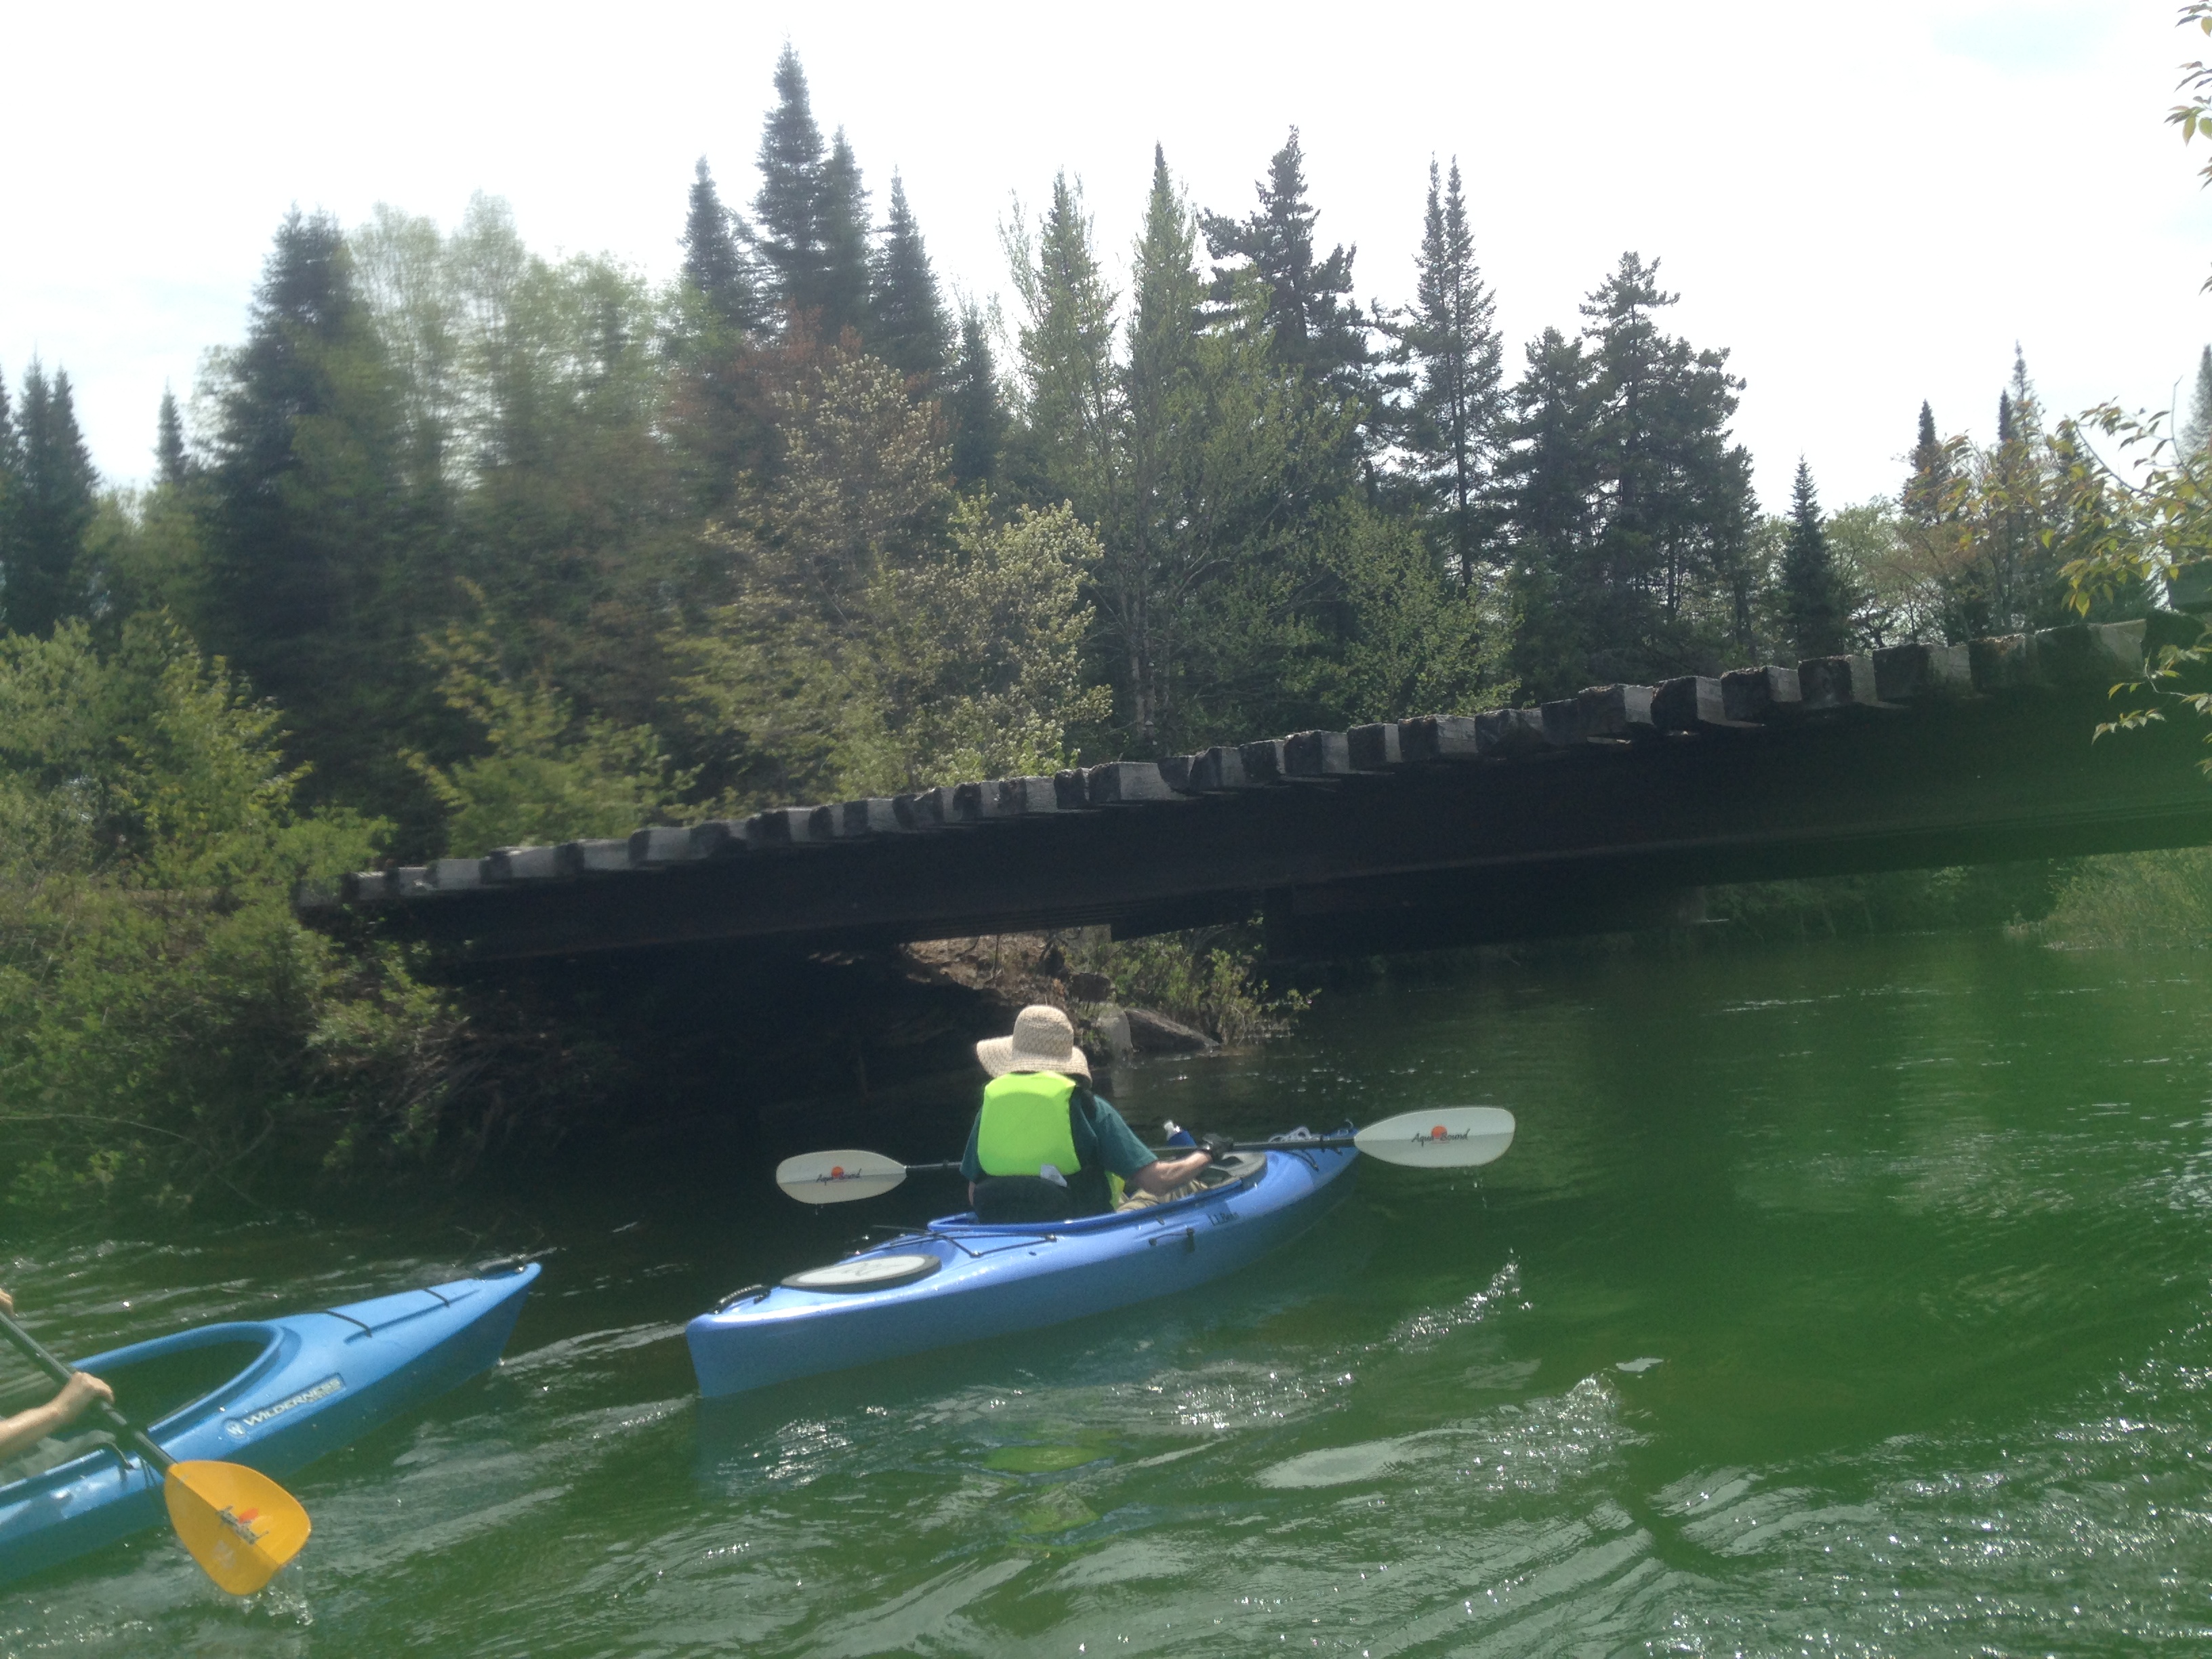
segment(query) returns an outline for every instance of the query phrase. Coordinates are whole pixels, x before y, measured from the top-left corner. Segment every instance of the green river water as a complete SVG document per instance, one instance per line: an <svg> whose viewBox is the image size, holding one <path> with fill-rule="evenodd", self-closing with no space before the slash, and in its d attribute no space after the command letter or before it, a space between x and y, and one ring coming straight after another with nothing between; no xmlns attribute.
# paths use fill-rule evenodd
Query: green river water
<svg viewBox="0 0 2212 1659"><path fill-rule="evenodd" d="M2212 1642L2212 957L2061 953L1988 938L1947 937L1588 961L1325 995L1294 1038L1254 1054L1126 1068L1112 1091L1132 1121L1259 1131L1457 1102L1508 1105L1522 1125L1515 1149L1476 1181L1366 1164L1351 1196L1298 1244L1214 1289L1103 1322L884 1365L702 1408L680 1326L723 1291L832 1256L861 1224L953 1207L921 1177L870 1211L799 1212L720 1151L488 1205L477 1242L441 1219L216 1225L167 1245L14 1239L7 1279L38 1329L77 1352L208 1318L325 1304L446 1275L498 1247L557 1244L499 1371L296 1476L317 1533L301 1562L248 1603L222 1598L164 1536L0 1592L0 1650L10 1655L1703 1654L2204 1654Z"/></svg>

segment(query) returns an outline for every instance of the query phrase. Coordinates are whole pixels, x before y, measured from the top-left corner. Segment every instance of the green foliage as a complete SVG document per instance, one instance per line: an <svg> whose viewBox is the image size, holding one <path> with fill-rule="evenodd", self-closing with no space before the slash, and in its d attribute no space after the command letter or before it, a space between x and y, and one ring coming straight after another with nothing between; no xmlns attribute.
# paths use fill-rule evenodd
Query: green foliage
<svg viewBox="0 0 2212 1659"><path fill-rule="evenodd" d="M64 617L82 613L86 607L82 564L83 541L96 513L98 479L75 416L71 385L65 370L48 376L35 358L25 374L21 400L4 445L4 480L0 480L0 624L18 632L46 634Z"/></svg>
<svg viewBox="0 0 2212 1659"><path fill-rule="evenodd" d="M872 277L872 342L875 351L926 391L934 388L945 372L951 353L951 326L921 234L908 202L901 177L894 172L884 241L875 258Z"/></svg>
<svg viewBox="0 0 2212 1659"><path fill-rule="evenodd" d="M1456 157L1444 184L1432 159L1414 305L1390 327L1408 383L1402 414L1408 475L1434 528L1439 550L1464 587L1475 584L1496 535L1493 469L1504 409L1501 382L1502 346L1494 320L1495 300L1480 276Z"/></svg>
<svg viewBox="0 0 2212 1659"><path fill-rule="evenodd" d="M763 319L756 276L744 245L749 229L723 206L704 156L696 161L684 240L683 277L704 304L719 328L742 333L759 327Z"/></svg>
<svg viewBox="0 0 2212 1659"><path fill-rule="evenodd" d="M2212 942L2212 848L2194 848L2145 852L2083 860L2060 890L2055 906L2038 932L2051 943L2069 948L2137 949L2159 946L2202 947Z"/></svg>
<svg viewBox="0 0 2212 1659"><path fill-rule="evenodd" d="M1355 422L1367 418L1374 400L1367 322L1352 294L1353 251L1340 246L1317 258L1315 232L1319 215L1308 198L1300 135L1296 127L1270 161L1267 178L1255 185L1258 207L1242 221L1213 212L1200 216L1210 257L1230 263L1215 268L1213 299L1232 311L1241 310L1243 282L1255 279L1265 293L1265 327L1275 355L1316 397L1352 404ZM1348 441L1333 459L1349 463L1356 451Z"/></svg>
<svg viewBox="0 0 2212 1659"><path fill-rule="evenodd" d="M419 1155L438 1129L445 1014L388 948L351 952L297 926L288 906L292 884L360 866L374 854L379 826L348 813L301 814L293 804L298 778L277 754L276 713L247 702L221 665L208 666L167 619L146 615L126 625L113 652L102 655L82 623L65 623L49 639L0 639L0 1103L12 1152L8 1201L40 1207L125 1199L181 1206L213 1185L242 1189L271 1171L334 1168L356 1158Z"/></svg>
<svg viewBox="0 0 2212 1659"><path fill-rule="evenodd" d="M2076 867L2073 860L2039 861L1891 872L1723 886L1706 890L1708 921L1728 924L1718 938L1770 941L1944 930L2007 928L2037 923L2048 915Z"/></svg>
<svg viewBox="0 0 2212 1659"><path fill-rule="evenodd" d="M409 779L389 740L405 732L426 686L408 667L432 589L419 570L431 548L411 535L402 471L402 408L382 340L357 285L354 259L334 220L292 213L280 228L257 294L246 343L215 363L202 592L190 619L196 633L286 710L290 753L314 766L311 794L367 811L404 801Z"/></svg>
<svg viewBox="0 0 2212 1659"><path fill-rule="evenodd" d="M883 624L868 691L879 715L880 750L850 780L855 794L882 793L941 781L1042 775L1073 764L1069 732L1103 719L1110 706L1106 687L1085 684L1081 647L1093 617L1079 597L1081 573L1098 560L1097 539L1065 506L1043 513L1021 508L1011 522L994 522L985 498L963 500L952 514L945 555L885 570L869 604Z"/></svg>
<svg viewBox="0 0 2212 1659"><path fill-rule="evenodd" d="M726 539L735 602L710 611L702 627L673 637L670 649L690 667L682 684L696 740L714 757L729 806L901 792L932 782L1048 770L1068 763L1069 729L1103 714L1103 692L1083 684L1079 647L1091 618L1078 593L1079 572L1096 560L1097 542L1066 507L994 524L982 499L951 504L931 416L908 403L898 373L866 355L829 352L813 377L784 398L785 471L751 521Z"/></svg>
<svg viewBox="0 0 2212 1659"><path fill-rule="evenodd" d="M501 665L491 626L456 624L425 649L441 672L441 691L448 705L481 730L489 752L440 768L417 753L408 757L447 813L447 844L463 856L505 847L617 836L646 823L682 821L681 801L694 775L673 768L651 726L620 726L603 717L580 717L574 705L542 674L514 676Z"/></svg>
<svg viewBox="0 0 2212 1659"><path fill-rule="evenodd" d="M1715 671L1723 653L1751 647L1761 575L1752 556L1755 514L1747 453L1729 438L1741 383L1726 372L1726 352L1697 349L1660 331L1657 313L1678 298L1658 289L1656 266L1630 252L1583 307L1588 324L1581 343L1549 330L1529 349L1528 374L1513 394L1512 455L1507 465L1509 520L1514 536L1510 584L1524 626L1514 658L1524 690L1541 698L1569 695L1583 685L1620 680L1654 682L1676 673Z"/></svg>
<svg viewBox="0 0 2212 1659"><path fill-rule="evenodd" d="M951 429L950 470L955 483L968 487L989 487L996 479L1007 435L1008 418L998 379L996 358L991 344L992 325L979 308L970 304L962 309L957 351L944 377L943 410Z"/></svg>
<svg viewBox="0 0 2212 1659"><path fill-rule="evenodd" d="M1115 1002L1156 1011L1209 1033L1225 1044L1244 1044L1282 1034L1310 1004L1311 995L1291 988L1277 994L1259 971L1261 948L1247 930L1215 927L1111 942L1102 928L1085 934L1068 957L1072 966L1107 977Z"/></svg>
<svg viewBox="0 0 2212 1659"><path fill-rule="evenodd" d="M1780 567L1780 597L1785 636L1799 658L1840 655L1852 645L1850 617L1852 606L1832 554L1808 464L1801 457L1794 484L1791 519Z"/></svg>

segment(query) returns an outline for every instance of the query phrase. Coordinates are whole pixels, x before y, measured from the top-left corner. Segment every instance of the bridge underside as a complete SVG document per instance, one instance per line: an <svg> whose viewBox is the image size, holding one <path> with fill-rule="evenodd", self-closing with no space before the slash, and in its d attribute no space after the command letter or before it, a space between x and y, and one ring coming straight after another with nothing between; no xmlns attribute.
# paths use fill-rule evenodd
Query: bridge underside
<svg viewBox="0 0 2212 1659"><path fill-rule="evenodd" d="M302 915L334 924L353 911L485 962L699 944L809 951L1103 922L1125 935L1264 914L1275 955L1401 951L1648 925L1679 917L1684 895L1707 884L2212 843L2212 789L2197 770L2201 734L2181 722L2091 741L2142 646L2141 623L1830 659L1650 688L1601 687L1564 703L1244 744L1164 763L1127 763L696 826L353 878L343 895L303 895Z"/></svg>

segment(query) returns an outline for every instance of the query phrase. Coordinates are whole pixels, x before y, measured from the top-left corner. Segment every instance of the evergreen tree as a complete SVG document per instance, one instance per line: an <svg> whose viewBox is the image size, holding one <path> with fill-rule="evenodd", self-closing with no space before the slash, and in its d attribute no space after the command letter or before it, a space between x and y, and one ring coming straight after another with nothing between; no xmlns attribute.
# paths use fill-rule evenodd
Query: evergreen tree
<svg viewBox="0 0 2212 1659"><path fill-rule="evenodd" d="M823 240L824 278L817 302L808 309L818 309L822 337L834 341L848 329L866 333L870 325L871 240L867 197L854 154L841 127L835 136L830 155L822 171L817 216Z"/></svg>
<svg viewBox="0 0 2212 1659"><path fill-rule="evenodd" d="M1828 542L1808 464L1802 456L1794 480L1791 515L1781 563L1779 596L1784 629L1798 655L1802 659L1840 655L1850 649L1849 606Z"/></svg>
<svg viewBox="0 0 2212 1659"><path fill-rule="evenodd" d="M1953 477L1950 452L1939 438L1930 404L1924 399L1920 410L1916 442L1909 458L1911 471L1900 497L1900 514L1905 524L1932 532L1949 512Z"/></svg>
<svg viewBox="0 0 2212 1659"><path fill-rule="evenodd" d="M13 553L14 503L21 490L21 448L4 377L0 375L0 585L4 585L5 572Z"/></svg>
<svg viewBox="0 0 2212 1659"><path fill-rule="evenodd" d="M1745 583L1750 533L1755 514L1747 451L1729 442L1728 422L1734 415L1741 383L1725 372L1726 352L1698 349L1660 331L1656 313L1678 299L1658 288L1656 266L1631 252L1583 307L1598 368L1602 495L1607 507L1598 552L1617 605L1616 631L1589 665L1592 682L1659 679L1710 662L1721 641L1713 626L1747 643L1749 591ZM1723 598L1727 616L1714 615L1715 599Z"/></svg>
<svg viewBox="0 0 2212 1659"><path fill-rule="evenodd" d="M2055 525L2060 492L2042 422L2040 406L2026 370L2023 353L2016 347L2012 380L1999 398L1996 444L1982 460L1978 493L1983 507L1974 531L1977 554L1960 592L1955 622L1965 637L2051 626L2069 619L2057 569L2062 562L2051 550L2046 533Z"/></svg>
<svg viewBox="0 0 2212 1659"><path fill-rule="evenodd" d="M757 328L762 320L757 279L745 248L748 228L723 206L704 155L696 161L684 240L684 277L702 296L717 321L726 328L743 332Z"/></svg>
<svg viewBox="0 0 2212 1659"><path fill-rule="evenodd" d="M432 571L410 568L397 407L384 350L356 285L352 258L333 217L294 210L279 227L251 312L247 338L218 368L206 502L207 600L198 629L203 644L222 653L286 711L293 758L313 764L311 793L388 812L412 793L398 756L428 689L415 647L417 637L444 608Z"/></svg>
<svg viewBox="0 0 2212 1659"><path fill-rule="evenodd" d="M1515 533L1513 583L1524 624L1515 657L1523 690L1540 698L1567 695L1583 685L1623 680L1652 682L1685 672L1712 672L1723 652L1749 649L1756 582L1749 456L1728 434L1741 383L1727 373L1725 352L1698 349L1661 330L1656 314L1676 298L1657 288L1656 269L1632 252L1583 307L1588 323L1579 345L1550 331L1530 349L1528 372L1514 394L1513 453L1506 464L1508 509Z"/></svg>
<svg viewBox="0 0 2212 1659"><path fill-rule="evenodd" d="M2212 346L2206 346L2202 351L2187 414L2181 422L2177 436L2178 446L2186 456L2201 456L2212 447Z"/></svg>
<svg viewBox="0 0 2212 1659"><path fill-rule="evenodd" d="M778 101L765 120L758 161L763 182L755 202L759 252L775 276L779 298L789 313L801 314L823 308L830 284L830 262L821 213L826 161L821 133L812 116L806 80L795 51L787 42L773 77Z"/></svg>
<svg viewBox="0 0 2212 1659"><path fill-rule="evenodd" d="M917 382L927 392L934 392L946 368L951 347L949 322L921 232L911 211L899 174L893 173L888 217L874 271L872 343L875 353Z"/></svg>
<svg viewBox="0 0 2212 1659"><path fill-rule="evenodd" d="M1544 696L1589 683L1582 667L1594 655L1607 597L1595 552L1601 459L1596 368L1579 340L1549 326L1526 348L1526 368L1510 394L1505 445L1498 465L1510 537L1510 592L1520 622L1514 645L1514 668L1524 688Z"/></svg>
<svg viewBox="0 0 2212 1659"><path fill-rule="evenodd" d="M1119 391L1112 362L1115 295L1107 285L1092 243L1092 221L1085 208L1080 188L1062 173L1055 177L1050 204L1032 229L1024 219L1006 228L1006 238L1013 282L1026 315L1017 334L1024 394L1023 426L1014 461L1018 485L1042 506L1067 501L1085 522L1099 524L1108 513L1120 418Z"/></svg>
<svg viewBox="0 0 2212 1659"><path fill-rule="evenodd" d="M1134 251L1127 361L1121 377L1123 420L1119 471L1098 576L1100 617L1115 659L1109 676L1120 684L1126 722L1143 744L1155 742L1171 674L1190 575L1177 556L1184 548L1183 452L1197 438L1192 394L1199 381L1198 332L1204 292L1195 266L1197 225L1158 144L1145 222Z"/></svg>
<svg viewBox="0 0 2212 1659"><path fill-rule="evenodd" d="M155 453L157 464L156 481L159 484L173 487L182 485L187 475L188 466L180 414L173 392L166 386L159 405L157 419L157 439Z"/></svg>
<svg viewBox="0 0 2212 1659"><path fill-rule="evenodd" d="M35 358L25 374L20 409L15 418L15 482L9 504L7 562L0 574L0 617L8 630L22 634L48 634L58 621L85 609L82 567L84 538L96 512L98 478L75 416L70 384L65 370L49 380Z"/></svg>
<svg viewBox="0 0 2212 1659"><path fill-rule="evenodd" d="M945 376L943 404L951 432L950 466L954 480L963 485L989 485L997 476L1009 421L1001 398L988 319L972 303L963 308L957 349Z"/></svg>
<svg viewBox="0 0 2212 1659"><path fill-rule="evenodd" d="M1255 186L1260 206L1243 221L1209 212L1201 220L1209 254L1215 259L1241 259L1266 285L1269 295L1267 316L1278 356L1315 382L1365 402L1372 400L1368 378L1370 354L1365 320L1352 293L1355 250L1336 246L1325 258L1316 258L1315 236L1317 211L1308 200L1300 135L1294 126L1283 147L1271 158L1267 179ZM1217 267L1214 295L1218 302L1230 299L1230 271Z"/></svg>
<svg viewBox="0 0 2212 1659"><path fill-rule="evenodd" d="M1459 167L1455 157L1446 184L1431 162L1423 241L1417 260L1417 301L1394 328L1412 375L1404 439L1413 481L1432 521L1446 565L1464 587L1474 581L1488 537L1485 501L1504 404L1500 387L1502 347L1494 320L1494 302L1475 264Z"/></svg>

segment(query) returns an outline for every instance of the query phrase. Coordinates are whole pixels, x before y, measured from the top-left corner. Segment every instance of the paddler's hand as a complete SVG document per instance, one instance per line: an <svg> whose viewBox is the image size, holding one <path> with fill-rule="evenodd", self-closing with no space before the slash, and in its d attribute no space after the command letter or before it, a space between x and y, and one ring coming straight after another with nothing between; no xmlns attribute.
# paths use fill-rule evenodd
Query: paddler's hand
<svg viewBox="0 0 2212 1659"><path fill-rule="evenodd" d="M96 1401L112 1406L114 1397L112 1387L98 1377L82 1372L73 1372L55 1398L54 1403L62 1424L72 1423Z"/></svg>
<svg viewBox="0 0 2212 1659"><path fill-rule="evenodd" d="M1211 1162L1218 1164L1225 1162L1236 1151L1235 1142L1230 1138L1217 1134L1209 1133L1200 1138L1198 1144L1200 1149L1206 1153Z"/></svg>
<svg viewBox="0 0 2212 1659"><path fill-rule="evenodd" d="M0 1312L13 1317L15 1310L11 1296L5 1290L0 1290Z"/></svg>

